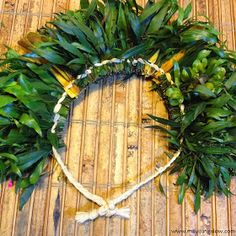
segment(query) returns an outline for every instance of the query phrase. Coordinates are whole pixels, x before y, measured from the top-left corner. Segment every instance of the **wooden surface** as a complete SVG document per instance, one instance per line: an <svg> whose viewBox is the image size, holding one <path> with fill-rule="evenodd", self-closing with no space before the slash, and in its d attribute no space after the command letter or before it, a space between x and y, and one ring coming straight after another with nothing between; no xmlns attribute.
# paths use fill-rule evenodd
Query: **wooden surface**
<svg viewBox="0 0 236 236"><path fill-rule="evenodd" d="M131 220L121 220L115 217L110 219L101 218L81 226L74 223L74 215L77 209L87 210L96 207L78 193L64 178L59 168L55 168L55 163L51 162L51 169L53 174L43 179L27 204L22 211L18 211L18 199L14 192L14 188L9 189L5 184L0 187L0 236L15 235L19 236L32 235L61 235L65 236L82 235L114 236L125 235L131 236L138 235L197 235L196 231L199 230L199 235L236 235L236 195L228 199L222 196L215 196L211 199L203 202L199 212L196 216L193 211L193 196L188 192L182 207L177 204L177 189L173 184L175 177L168 177L164 175L161 180L167 195L161 194L158 188L158 179L145 187L122 204L131 207ZM77 99L72 107L66 140L67 148L65 155L65 161L75 177L89 189L103 196L110 197L120 193L130 186L151 173L155 167L155 163L162 165L166 162L166 158L163 154L166 145L159 134L144 128L148 121L145 114L150 113L165 117L166 113L163 103L155 93L149 92L150 83L134 77L128 81L123 81L119 78L112 78L89 87L86 92ZM17 48L16 42L28 31L33 31L52 18L52 12L64 11L68 9L75 9L79 7L79 0L0 0L0 52L5 50L3 44L7 44ZM206 14L223 33L222 39L227 39L229 48L235 50L236 24L236 0L196 0L193 5L194 13ZM232 191L236 194L236 181L232 182ZM182 0L180 4L185 5L190 1ZM184 231L178 233L177 229ZM211 230L219 230L213 233Z"/></svg>

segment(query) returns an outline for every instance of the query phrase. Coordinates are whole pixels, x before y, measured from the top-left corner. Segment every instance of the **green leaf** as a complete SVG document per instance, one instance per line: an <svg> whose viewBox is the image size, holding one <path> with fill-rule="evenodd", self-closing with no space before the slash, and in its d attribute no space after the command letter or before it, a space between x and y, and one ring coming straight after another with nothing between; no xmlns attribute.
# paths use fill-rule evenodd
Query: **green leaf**
<svg viewBox="0 0 236 236"><path fill-rule="evenodd" d="M185 183L183 183L180 188L178 196L178 203L181 204L182 204L184 197L186 188L185 190Z"/></svg>
<svg viewBox="0 0 236 236"><path fill-rule="evenodd" d="M76 36L79 40L79 41L84 47L89 48L91 49L89 50L95 50L92 47L92 46L87 40L85 36L81 30L80 29L80 28L74 25L70 22L71 23L66 23L62 21L54 21L53 24L68 34Z"/></svg>
<svg viewBox="0 0 236 236"><path fill-rule="evenodd" d="M55 133L51 133L51 132L49 129L47 136L47 138L50 142L53 147L58 148L59 144L59 140L57 134Z"/></svg>
<svg viewBox="0 0 236 236"><path fill-rule="evenodd" d="M198 150L198 151L203 153L217 155L230 154L232 150L231 148L225 147L200 147Z"/></svg>
<svg viewBox="0 0 236 236"><path fill-rule="evenodd" d="M139 17L140 22L142 22L153 16L160 10L164 3L164 1L160 1L160 2L154 4L149 7L146 7L143 11L141 15Z"/></svg>
<svg viewBox="0 0 236 236"><path fill-rule="evenodd" d="M87 9L89 6L89 1L87 0L80 0L80 8L83 9Z"/></svg>
<svg viewBox="0 0 236 236"><path fill-rule="evenodd" d="M213 107L222 107L228 103L228 102L231 98L232 97L228 94L222 94L220 97L213 99L208 102L210 104L215 106Z"/></svg>
<svg viewBox="0 0 236 236"><path fill-rule="evenodd" d="M204 111L206 107L206 103L202 102L197 105L192 107L192 109L188 111L186 111L186 113L183 118L182 122L182 126L181 128L182 132L195 120L196 120L199 115Z"/></svg>
<svg viewBox="0 0 236 236"><path fill-rule="evenodd" d="M80 58L76 58L70 61L65 65L69 66L75 64L79 64L84 65L84 60Z"/></svg>
<svg viewBox="0 0 236 236"><path fill-rule="evenodd" d="M76 24L78 28L82 31L87 38L88 39L89 39L91 43L94 43L92 44L96 47L97 46L96 41L97 43L97 39L94 34L92 30L82 22L80 21L76 21Z"/></svg>
<svg viewBox="0 0 236 236"><path fill-rule="evenodd" d="M180 143L179 142L176 138L172 137L168 138L165 139L165 140L170 143L178 147L179 148L180 147Z"/></svg>
<svg viewBox="0 0 236 236"><path fill-rule="evenodd" d="M184 8L179 7L178 12L177 25L179 26L183 24L184 17L185 13L183 9Z"/></svg>
<svg viewBox="0 0 236 236"><path fill-rule="evenodd" d="M5 54L7 59L17 59L20 55L13 49L9 47L7 47L8 49L6 53L7 54Z"/></svg>
<svg viewBox="0 0 236 236"><path fill-rule="evenodd" d="M193 167L189 178L188 185L190 187L194 184L197 178L195 171L196 162L195 162Z"/></svg>
<svg viewBox="0 0 236 236"><path fill-rule="evenodd" d="M209 117L216 118L214 119L219 119L221 117L226 117L232 114L233 113L229 110L218 108L207 108L206 111L206 115Z"/></svg>
<svg viewBox="0 0 236 236"><path fill-rule="evenodd" d="M209 180L208 191L205 196L207 197L205 198L208 198L212 196L215 188L216 181L212 179Z"/></svg>
<svg viewBox="0 0 236 236"><path fill-rule="evenodd" d="M134 8L137 15L139 10L143 10L143 8L139 5L138 5L136 0L128 0L126 1L129 6L130 9L133 10L134 10Z"/></svg>
<svg viewBox="0 0 236 236"><path fill-rule="evenodd" d="M162 184L161 179L162 176L160 176L159 181L159 186L160 192L164 194L165 196L166 194L164 188Z"/></svg>
<svg viewBox="0 0 236 236"><path fill-rule="evenodd" d="M127 36L128 32L128 26L126 20L125 13L123 7L123 6L120 2L119 6L119 10L118 14L117 25L118 25L120 30L123 30L126 34Z"/></svg>
<svg viewBox="0 0 236 236"><path fill-rule="evenodd" d="M225 83L225 86L228 90L235 87L236 85L236 73L235 71Z"/></svg>
<svg viewBox="0 0 236 236"><path fill-rule="evenodd" d="M191 28L187 30L180 34L181 41L184 43L193 43L195 41L199 41L201 40L210 43L217 43L218 39L215 35L209 32L209 30L203 29L199 29Z"/></svg>
<svg viewBox="0 0 236 236"><path fill-rule="evenodd" d="M229 169L223 168L225 167L220 167L220 171L224 181L225 181L228 186L230 185L231 180L231 176L228 170Z"/></svg>
<svg viewBox="0 0 236 236"><path fill-rule="evenodd" d="M11 160L17 161L18 160L16 156L14 154L6 153L0 153L0 160L3 156L4 157Z"/></svg>
<svg viewBox="0 0 236 236"><path fill-rule="evenodd" d="M90 18L88 17L91 16L94 12L97 6L97 0L92 0L87 9L86 16L86 18Z"/></svg>
<svg viewBox="0 0 236 236"><path fill-rule="evenodd" d="M168 125L172 127L179 127L179 124L177 122L173 121L163 118L159 117L149 114L147 114L149 117L155 121L165 125Z"/></svg>
<svg viewBox="0 0 236 236"><path fill-rule="evenodd" d="M180 85L180 68L178 62L175 61L174 64L174 78L175 84L178 88Z"/></svg>
<svg viewBox="0 0 236 236"><path fill-rule="evenodd" d="M11 167L9 172L13 173L19 176L20 178L22 175L22 174L20 170L15 164L11 164Z"/></svg>
<svg viewBox="0 0 236 236"><path fill-rule="evenodd" d="M234 100L230 100L228 103L228 105L234 109L236 112L236 101Z"/></svg>
<svg viewBox="0 0 236 236"><path fill-rule="evenodd" d="M190 2L187 6L184 11L184 19L187 19L189 16L192 10L192 3Z"/></svg>
<svg viewBox="0 0 236 236"><path fill-rule="evenodd" d="M29 80L24 74L20 74L18 78L18 81L20 85L24 90L26 92L30 94L37 94L37 91L33 87Z"/></svg>
<svg viewBox="0 0 236 236"><path fill-rule="evenodd" d="M199 190L200 186L200 182L198 185L198 187L195 194L194 205L194 210L196 214L200 208L201 203L200 188Z"/></svg>
<svg viewBox="0 0 236 236"><path fill-rule="evenodd" d="M17 100L17 99L7 95L0 95L0 107L3 107Z"/></svg>
<svg viewBox="0 0 236 236"><path fill-rule="evenodd" d="M83 44L81 44L77 42L70 43L72 44L72 45L81 50L87 53L91 54L95 54L96 55L97 54L95 50L93 48Z"/></svg>
<svg viewBox="0 0 236 236"><path fill-rule="evenodd" d="M129 24L130 24L132 30L137 39L139 40L141 33L141 29L142 27L140 22L138 16L128 10L126 9L128 8L125 8L125 12L128 17L128 21L130 21L126 23Z"/></svg>
<svg viewBox="0 0 236 236"><path fill-rule="evenodd" d="M186 174L186 169L184 169L182 173L178 176L176 183L178 185L182 185L184 182L185 184L185 182L188 178L188 176Z"/></svg>
<svg viewBox="0 0 236 236"><path fill-rule="evenodd" d="M29 93L22 88L19 84L15 84L11 86L4 89L4 91L17 97L18 98L23 97L27 95L29 95Z"/></svg>
<svg viewBox="0 0 236 236"><path fill-rule="evenodd" d="M8 119L0 116L0 126L9 125L13 123Z"/></svg>
<svg viewBox="0 0 236 236"><path fill-rule="evenodd" d="M54 50L48 47L49 48L41 49L34 49L35 54L36 53L50 62L54 64L64 65L66 63L65 59L61 56Z"/></svg>
<svg viewBox="0 0 236 236"><path fill-rule="evenodd" d="M43 160L39 162L39 163L31 175L30 174L29 180L30 184L36 184L38 181L43 171L43 170L45 163L45 159L43 159Z"/></svg>
<svg viewBox="0 0 236 236"><path fill-rule="evenodd" d="M36 82L31 82L31 84L34 88L35 89L37 90L38 94L43 93L41 94L46 93L55 92L55 89L53 85L53 87L48 85L49 84L44 83L41 81L34 81ZM56 97L55 100L56 102Z"/></svg>
<svg viewBox="0 0 236 236"><path fill-rule="evenodd" d="M23 171L33 166L33 164L34 164L42 158L45 157L47 157L51 151L52 150L41 150L39 151L32 151L26 152L22 154L17 156L18 158L18 165L20 170Z"/></svg>
<svg viewBox="0 0 236 236"><path fill-rule="evenodd" d="M27 188L30 184L28 179L29 178L20 180L19 187L23 189Z"/></svg>
<svg viewBox="0 0 236 236"><path fill-rule="evenodd" d="M11 145L17 143L21 144L22 143L26 142L28 137L23 133L19 131L21 130L15 129L11 129L11 130L8 135L6 141L6 143Z"/></svg>
<svg viewBox="0 0 236 236"><path fill-rule="evenodd" d="M225 184L222 178L222 175L220 174L218 179L220 187L223 192L226 196L229 196L231 193L228 186Z"/></svg>
<svg viewBox="0 0 236 236"><path fill-rule="evenodd" d="M158 13L159 14L155 15L151 21L149 26L147 30L147 33L152 34L156 33L161 27L168 10L169 10L170 4L168 3L166 3L163 7Z"/></svg>
<svg viewBox="0 0 236 236"><path fill-rule="evenodd" d="M28 68L36 74L38 75L41 80L47 84L57 84L58 86L58 83L56 79L52 76L44 65L43 66L39 66L35 64L31 63L28 63L26 64Z"/></svg>
<svg viewBox="0 0 236 236"><path fill-rule="evenodd" d="M59 40L57 41L59 45L67 51L78 57L82 62L83 64L85 61L85 59L83 54L78 50L76 46L71 43L69 43L69 42L64 39L66 38L64 38L58 34L57 35L57 36Z"/></svg>
<svg viewBox="0 0 236 236"><path fill-rule="evenodd" d="M106 19L105 30L108 40L109 47L112 48L113 45L116 39L114 34L117 26L117 22L118 10L116 6L115 7L115 3L111 2L106 5L105 12Z"/></svg>
<svg viewBox="0 0 236 236"><path fill-rule="evenodd" d="M147 47L147 43L142 43L138 45L127 50L122 56L122 58L127 59L135 56L144 53Z"/></svg>
<svg viewBox="0 0 236 236"><path fill-rule="evenodd" d="M42 137L43 135L40 127L36 120L31 116L25 113L24 112L20 118L19 122L33 129Z"/></svg>
<svg viewBox="0 0 236 236"><path fill-rule="evenodd" d="M20 202L19 209L22 210L22 209L25 204L29 199L31 195L32 194L34 189L35 189L35 185L32 185L22 191L22 192L20 196Z"/></svg>
<svg viewBox="0 0 236 236"><path fill-rule="evenodd" d="M221 166L226 167L224 168L236 169L236 161L227 160L229 161L225 160L222 160L218 159L220 160L215 160L216 163Z"/></svg>
<svg viewBox="0 0 236 236"><path fill-rule="evenodd" d="M205 96L206 98L215 97L217 96L209 89L205 86L203 85L197 85L194 91L199 93L201 95Z"/></svg>
<svg viewBox="0 0 236 236"><path fill-rule="evenodd" d="M168 134L173 137L175 138L177 136L177 132L174 130L169 130L161 126L157 125L153 125L151 126L147 126L144 128L149 128L156 129Z"/></svg>
<svg viewBox="0 0 236 236"><path fill-rule="evenodd" d="M185 137L185 142L187 146L190 151L196 151L196 149L195 146L197 146L192 143L186 138Z"/></svg>
<svg viewBox="0 0 236 236"><path fill-rule="evenodd" d="M200 161L203 167L207 174L211 179L215 180L216 178L213 168L214 164L208 160L203 157L203 158L200 159Z"/></svg>
<svg viewBox="0 0 236 236"><path fill-rule="evenodd" d="M16 72L14 73L10 73L9 75L0 77L0 88L7 87L10 81L16 77L21 72Z"/></svg>
<svg viewBox="0 0 236 236"><path fill-rule="evenodd" d="M199 129L199 133L208 132L212 134L215 132L228 128L236 127L236 122L226 121L215 121L217 122L212 122L206 125L200 130Z"/></svg>

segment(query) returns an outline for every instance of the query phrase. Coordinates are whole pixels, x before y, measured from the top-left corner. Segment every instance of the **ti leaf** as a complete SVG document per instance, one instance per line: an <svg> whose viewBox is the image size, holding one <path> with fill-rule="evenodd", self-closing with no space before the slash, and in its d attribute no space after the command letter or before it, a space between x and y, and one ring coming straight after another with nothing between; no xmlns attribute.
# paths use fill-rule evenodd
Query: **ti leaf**
<svg viewBox="0 0 236 236"><path fill-rule="evenodd" d="M194 201L194 210L196 214L200 208L201 201L200 190L200 182L198 182L197 190L196 191Z"/></svg>
<svg viewBox="0 0 236 236"><path fill-rule="evenodd" d="M0 108L5 106L17 100L16 98L6 95L0 95Z"/></svg>
<svg viewBox="0 0 236 236"><path fill-rule="evenodd" d="M159 14L155 15L150 24L147 30L147 33L152 34L158 32L158 31L161 27L168 10L169 10L170 4L168 3L166 3L163 7L158 13Z"/></svg>
<svg viewBox="0 0 236 236"><path fill-rule="evenodd" d="M22 191L21 195L20 196L20 202L19 209L21 210L26 203L28 201L36 186L34 185L32 185Z"/></svg>
<svg viewBox="0 0 236 236"><path fill-rule="evenodd" d="M40 127L37 121L31 116L25 113L23 113L19 120L20 122L21 123L33 129L42 137L43 135Z"/></svg>
<svg viewBox="0 0 236 236"><path fill-rule="evenodd" d="M38 181L40 177L40 176L42 173L45 163L45 159L43 159L43 160L39 162L39 163L36 167L32 174L30 175L29 180L30 184L36 184Z"/></svg>
<svg viewBox="0 0 236 236"><path fill-rule="evenodd" d="M32 151L26 152L22 154L17 156L18 158L18 165L20 169L21 170L23 171L31 167L37 162L44 157L47 157L51 151L49 150L42 150L38 151Z"/></svg>
<svg viewBox="0 0 236 236"><path fill-rule="evenodd" d="M201 95L205 96L206 98L215 97L217 96L209 89L205 86L203 85L197 85L196 89L195 87L195 92L197 92Z"/></svg>

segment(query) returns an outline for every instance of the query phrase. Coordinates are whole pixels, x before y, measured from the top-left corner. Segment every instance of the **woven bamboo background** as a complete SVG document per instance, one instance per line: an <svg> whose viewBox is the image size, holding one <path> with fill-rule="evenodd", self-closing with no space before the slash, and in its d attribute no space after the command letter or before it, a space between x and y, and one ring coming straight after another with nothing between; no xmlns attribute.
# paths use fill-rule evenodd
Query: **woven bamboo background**
<svg viewBox="0 0 236 236"><path fill-rule="evenodd" d="M106 219L102 218L82 225L75 224L74 215L77 209L87 210L95 207L78 193L64 178L59 168L55 168L55 163L51 162L52 175L44 177L29 201L22 211L18 211L18 198L14 192L14 188L9 189L6 184L0 185L0 236L16 235L20 236L61 235L65 236L82 235L114 236L125 235L131 236L138 235L197 235L195 231L199 230L199 235L236 235L236 195L228 199L222 196L216 196L202 203L201 209L196 216L193 211L193 196L188 192L182 207L177 204L177 189L173 184L175 177L162 176L161 181L166 191L166 195L161 194L158 188L158 180L151 183L135 194L122 205L129 205L132 213L130 220L121 220L117 218ZM134 77L125 82L118 78L112 78L91 86L76 100L71 109L66 137L67 149L65 153L65 161L72 172L90 190L108 198L119 193L151 173L157 162L161 166L167 161L163 154L166 145L159 134L144 128L148 121L146 115L148 113L156 114L163 117L167 116L165 108L160 98L155 93L149 92L150 83ZM17 48L16 42L28 31L34 31L53 17L52 13L72 9L77 9L79 5L79 0L0 0L0 53L5 51L3 44L7 44ZM222 39L227 39L229 48L236 50L236 0L194 0L193 5L194 14L204 14L209 16L219 30L223 32ZM232 192L236 193L236 181L232 182ZM180 0L181 5L186 5L190 0ZM176 230L183 230L183 233L177 233Z"/></svg>

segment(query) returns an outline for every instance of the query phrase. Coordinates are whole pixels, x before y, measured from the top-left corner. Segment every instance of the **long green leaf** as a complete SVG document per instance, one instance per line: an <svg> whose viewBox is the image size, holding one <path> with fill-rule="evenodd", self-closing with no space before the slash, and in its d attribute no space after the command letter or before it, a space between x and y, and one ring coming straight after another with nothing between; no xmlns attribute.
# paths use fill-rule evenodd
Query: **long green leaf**
<svg viewBox="0 0 236 236"><path fill-rule="evenodd" d="M207 174L211 179L215 180L216 178L216 176L213 169L213 163L203 157L203 158L200 159L202 165Z"/></svg>
<svg viewBox="0 0 236 236"><path fill-rule="evenodd" d="M80 8L83 9L87 9L89 6L89 1L87 0L80 0Z"/></svg>
<svg viewBox="0 0 236 236"><path fill-rule="evenodd" d="M17 157L13 154L9 153L0 153L0 160L2 157L15 161L17 161Z"/></svg>
<svg viewBox="0 0 236 236"><path fill-rule="evenodd" d="M19 122L33 129L42 137L42 135L43 135L40 127L36 120L31 116L25 113L23 113L19 121L21 121Z"/></svg>
<svg viewBox="0 0 236 236"><path fill-rule="evenodd" d="M200 29L190 28L191 29L187 30L180 34L181 41L184 43L193 43L195 41L203 41L211 43L216 43L218 40L217 36L216 36L208 31L209 30L204 29Z"/></svg>
<svg viewBox="0 0 236 236"><path fill-rule="evenodd" d="M200 182L198 182L197 190L196 191L194 201L194 210L196 214L200 208L201 201L200 190Z"/></svg>
<svg viewBox="0 0 236 236"><path fill-rule="evenodd" d="M86 18L90 18L88 17L91 16L94 12L97 6L97 0L92 0L87 9L86 13L85 17L86 15Z"/></svg>
<svg viewBox="0 0 236 236"><path fill-rule="evenodd" d="M178 196L178 203L181 204L183 203L183 201L186 189L185 188L185 183L183 183L180 188Z"/></svg>
<svg viewBox="0 0 236 236"><path fill-rule="evenodd" d="M12 123L9 119L5 118L0 116L0 126L9 125Z"/></svg>
<svg viewBox="0 0 236 236"><path fill-rule="evenodd" d="M20 169L21 170L23 171L31 167L37 162L41 159L48 156L51 151L49 150L42 150L38 151L32 151L26 152L22 154L17 156L18 158L18 165Z"/></svg>
<svg viewBox="0 0 236 236"><path fill-rule="evenodd" d="M6 95L0 95L0 108L5 106L17 100L16 98Z"/></svg>
<svg viewBox="0 0 236 236"><path fill-rule="evenodd" d="M161 8L163 5L165 1L163 1L163 0L159 2L154 4L149 7L146 7L143 11L141 15L139 17L140 22L144 21L156 14Z"/></svg>
<svg viewBox="0 0 236 236"><path fill-rule="evenodd" d="M168 3L167 2L165 6L164 4L164 6L157 15L155 15L151 21L149 26L147 30L147 33L150 34L157 33L158 31L161 27L168 10L169 10L170 4Z"/></svg>
<svg viewBox="0 0 236 236"><path fill-rule="evenodd" d="M228 90L232 88L236 87L236 73L235 71L227 81L226 80L225 86Z"/></svg>
<svg viewBox="0 0 236 236"><path fill-rule="evenodd" d="M46 48L44 49L34 49L35 54L36 53L50 62L54 64L57 64L62 65L66 63L65 59L57 53L57 52L50 48Z"/></svg>
<svg viewBox="0 0 236 236"><path fill-rule="evenodd" d="M122 56L122 58L127 59L133 57L137 55L139 55L145 52L146 48L147 48L147 44L145 43L143 43L127 50Z"/></svg>
<svg viewBox="0 0 236 236"><path fill-rule="evenodd" d="M197 92L202 95L208 98L212 97L216 97L216 95L209 89L207 87L203 85L197 85L197 86L194 91Z"/></svg>
<svg viewBox="0 0 236 236"><path fill-rule="evenodd" d="M147 114L149 117L155 121L165 125L168 125L172 127L178 127L180 126L177 122L163 118L159 117L149 114Z"/></svg>
<svg viewBox="0 0 236 236"><path fill-rule="evenodd" d="M22 192L20 196L20 202L19 209L21 210L26 203L29 199L31 195L32 194L34 189L35 189L35 185L32 185L22 191Z"/></svg>
<svg viewBox="0 0 236 236"><path fill-rule="evenodd" d="M203 102L193 107L192 108L191 110L187 111L186 112L186 113L183 118L182 123L181 131L183 132L190 124L192 124L193 121L196 120L199 115L204 111L206 107L206 103Z"/></svg>
<svg viewBox="0 0 236 236"><path fill-rule="evenodd" d="M68 42L68 41L58 34L58 38L59 40L57 41L60 46L69 52L76 56L80 58L83 62L84 64L85 60L84 55L71 43Z"/></svg>
<svg viewBox="0 0 236 236"><path fill-rule="evenodd" d="M31 175L30 174L29 180L30 184L36 184L38 181L40 177L40 176L42 173L45 163L45 159L43 159L43 160L39 162L39 163Z"/></svg>

